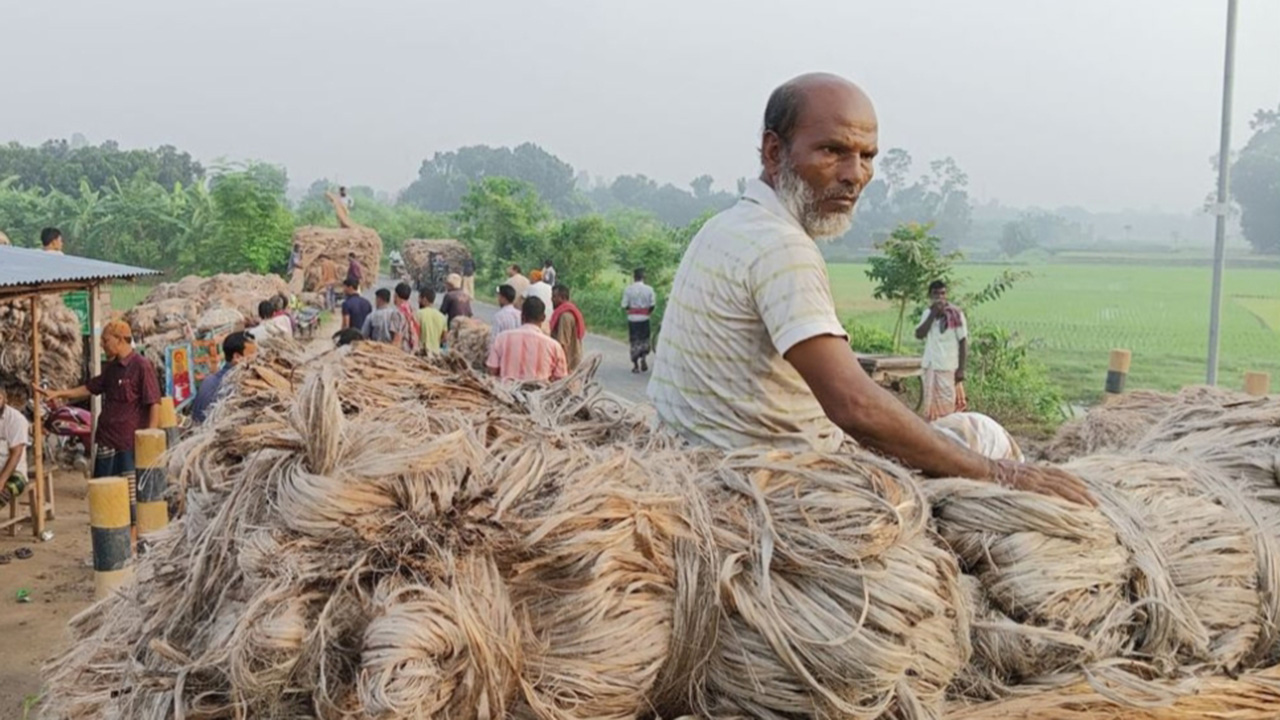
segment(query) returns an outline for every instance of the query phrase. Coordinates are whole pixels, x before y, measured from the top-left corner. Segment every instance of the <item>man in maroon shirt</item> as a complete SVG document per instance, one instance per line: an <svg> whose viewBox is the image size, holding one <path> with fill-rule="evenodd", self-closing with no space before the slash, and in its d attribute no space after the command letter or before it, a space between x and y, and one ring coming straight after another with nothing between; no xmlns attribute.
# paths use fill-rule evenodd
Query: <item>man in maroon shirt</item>
<svg viewBox="0 0 1280 720"><path fill-rule="evenodd" d="M121 321L111 321L102 330L102 348L111 359L105 366L101 374L88 380L84 385L71 389L44 391L50 399L83 400L91 395L103 395L104 401L96 433L97 450L94 467L94 477L128 476L135 471L134 442L137 429L158 428L160 393L156 372L150 361L133 351L130 325Z"/></svg>

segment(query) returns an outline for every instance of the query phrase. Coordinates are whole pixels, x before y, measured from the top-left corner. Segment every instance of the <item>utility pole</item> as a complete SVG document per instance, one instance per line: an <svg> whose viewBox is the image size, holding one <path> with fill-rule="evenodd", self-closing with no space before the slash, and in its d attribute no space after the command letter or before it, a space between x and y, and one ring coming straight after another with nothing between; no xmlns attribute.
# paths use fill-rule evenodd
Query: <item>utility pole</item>
<svg viewBox="0 0 1280 720"><path fill-rule="evenodd" d="M1228 188L1233 87L1237 0L1228 0L1220 142L1218 161L1218 174L1214 252L1209 340L1206 381L1211 386L1217 383L1219 357L1222 280L1225 261L1225 236L1229 202Z"/></svg>

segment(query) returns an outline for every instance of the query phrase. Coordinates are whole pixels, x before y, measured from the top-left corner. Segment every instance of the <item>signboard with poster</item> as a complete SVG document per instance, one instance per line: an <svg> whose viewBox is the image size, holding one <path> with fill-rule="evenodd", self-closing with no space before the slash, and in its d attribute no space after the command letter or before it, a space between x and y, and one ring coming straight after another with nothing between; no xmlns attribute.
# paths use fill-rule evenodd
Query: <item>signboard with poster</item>
<svg viewBox="0 0 1280 720"><path fill-rule="evenodd" d="M194 396L196 388L192 358L192 348L188 342L176 345L168 346L165 351L165 362L166 394L173 399L175 407L181 408Z"/></svg>
<svg viewBox="0 0 1280 720"><path fill-rule="evenodd" d="M85 337L89 336L91 332L90 323L90 300L88 291L72 291L63 294L62 299L65 306L74 312L79 320L81 328L81 335Z"/></svg>
<svg viewBox="0 0 1280 720"><path fill-rule="evenodd" d="M221 339L213 339L195 340L192 344L193 348L192 363L194 376L197 386L207 377L217 372L222 362Z"/></svg>

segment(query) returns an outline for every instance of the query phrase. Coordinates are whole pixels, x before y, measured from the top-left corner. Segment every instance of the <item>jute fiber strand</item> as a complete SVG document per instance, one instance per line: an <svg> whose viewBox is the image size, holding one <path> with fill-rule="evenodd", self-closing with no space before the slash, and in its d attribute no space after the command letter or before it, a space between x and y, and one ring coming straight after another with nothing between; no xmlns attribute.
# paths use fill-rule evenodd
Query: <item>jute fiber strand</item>
<svg viewBox="0 0 1280 720"><path fill-rule="evenodd" d="M1135 447L1146 432L1162 419L1181 408L1191 406L1218 407L1248 396L1220 388L1205 386L1190 386L1177 393L1140 390L1116 396L1110 396L1101 404L1091 409L1084 417L1064 424L1044 451L1044 459L1053 462L1066 462L1074 458L1100 453L1125 452Z"/></svg>
<svg viewBox="0 0 1280 720"><path fill-rule="evenodd" d="M974 660L957 687L963 694L986 698L1019 691L1020 683L1058 684L1075 672L1084 672L1113 699L1139 703L1149 687L1138 680L1184 674L1235 672L1267 652L1273 641L1273 601L1258 589L1275 584L1274 537L1263 537L1264 527L1241 511L1250 507L1249 500L1230 484L1217 483L1209 470L1152 458L1092 456L1065 466L1085 480L1100 504L1096 510L1054 499L960 479L929 483L939 532L976 581L967 584L975 614L973 625Z"/></svg>
<svg viewBox="0 0 1280 720"><path fill-rule="evenodd" d="M426 361L362 343L312 359L285 341L227 375L228 394L203 427L173 450L169 465L188 502L186 515L170 525L139 564L137 582L73 619L74 645L48 667L46 718L639 718L715 711L716 715L937 718L944 689L966 660L967 632L955 564L927 535L925 499L908 473L872 456L733 454L687 448L664 434L642 429L639 416L604 398L587 374L545 388L500 386L447 357Z"/></svg>

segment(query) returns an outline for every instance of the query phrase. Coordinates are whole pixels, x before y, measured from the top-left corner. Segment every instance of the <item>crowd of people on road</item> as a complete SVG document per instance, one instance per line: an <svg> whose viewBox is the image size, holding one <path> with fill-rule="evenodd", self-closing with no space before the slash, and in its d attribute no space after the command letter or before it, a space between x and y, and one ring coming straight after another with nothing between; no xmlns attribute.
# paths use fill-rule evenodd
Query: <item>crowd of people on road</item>
<svg viewBox="0 0 1280 720"><path fill-rule="evenodd" d="M587 326L583 313L573 301L571 287L558 281L558 272L550 259L526 276L518 263L506 267L507 280L494 290L498 309L492 317L486 368L492 375L518 382L558 380L573 372L582 362ZM460 317L473 317L473 299L465 277L453 272L444 279L445 292L438 298L434 288L424 285L417 289L416 310L411 304L415 290L408 282L400 282L393 288L377 288L372 304L360 292L361 269L357 267L343 282L342 327L333 337L335 344L344 345L364 340L390 344L410 353L425 355L446 351L449 331ZM633 372L647 372L646 358L650 351L650 316L656 306L656 292L644 282L644 270L634 271L634 283L624 291L621 306L631 326Z"/></svg>

